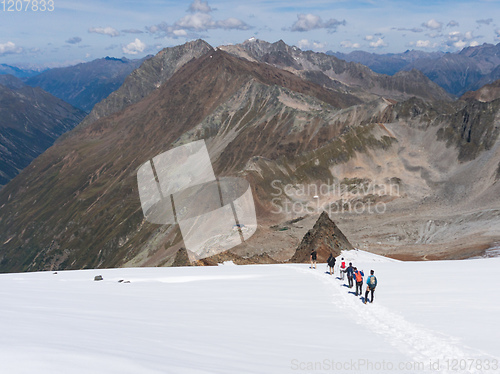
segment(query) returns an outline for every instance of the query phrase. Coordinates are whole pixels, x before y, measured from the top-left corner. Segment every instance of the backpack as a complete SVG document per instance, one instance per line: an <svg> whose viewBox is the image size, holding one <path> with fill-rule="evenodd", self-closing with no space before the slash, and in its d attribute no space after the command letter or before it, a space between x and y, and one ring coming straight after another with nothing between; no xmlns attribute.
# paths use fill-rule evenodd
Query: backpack
<svg viewBox="0 0 500 374"><path fill-rule="evenodd" d="M376 287L377 283L377 280L375 276L370 276L369 283L370 288L372 288Z"/></svg>
<svg viewBox="0 0 500 374"><path fill-rule="evenodd" d="M362 282L362 275L360 271L356 271L358 272L355 272L356 281L358 282Z"/></svg>
<svg viewBox="0 0 500 374"><path fill-rule="evenodd" d="M333 256L330 254L329 259L328 257L327 262L328 266L332 267Z"/></svg>

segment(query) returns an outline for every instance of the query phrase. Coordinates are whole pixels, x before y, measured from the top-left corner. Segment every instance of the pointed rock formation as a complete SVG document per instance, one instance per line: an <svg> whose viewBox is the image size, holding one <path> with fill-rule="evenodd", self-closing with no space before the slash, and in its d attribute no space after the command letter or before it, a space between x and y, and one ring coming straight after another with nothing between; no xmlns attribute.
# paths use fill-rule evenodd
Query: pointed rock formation
<svg viewBox="0 0 500 374"><path fill-rule="evenodd" d="M175 256L174 263L173 261L172 267L192 266L191 262L190 262L188 253L186 249L187 248L181 247L178 251Z"/></svg>
<svg viewBox="0 0 500 374"><path fill-rule="evenodd" d="M342 250L352 250L353 247L346 237L336 225L329 217L327 213L323 211L313 227L313 228L306 233L292 258L289 261L293 263L300 263L309 262L310 258L310 253L314 248L317 252L317 258L318 262L325 262L332 252L336 258Z"/></svg>

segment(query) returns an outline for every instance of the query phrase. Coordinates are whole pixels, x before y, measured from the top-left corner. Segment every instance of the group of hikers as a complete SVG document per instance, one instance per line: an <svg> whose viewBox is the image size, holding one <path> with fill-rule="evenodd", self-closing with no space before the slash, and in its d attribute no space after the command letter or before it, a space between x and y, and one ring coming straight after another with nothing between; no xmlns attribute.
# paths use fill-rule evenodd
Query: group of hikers
<svg viewBox="0 0 500 374"><path fill-rule="evenodd" d="M363 270L358 270L357 267L352 266L352 262L349 262L349 266L346 266L346 262L342 256L339 266L340 275L339 279L344 280L344 276L347 276L348 282L348 287L351 288L354 286L354 280L356 283L356 289L355 296L362 295L363 281L364 274ZM364 299L364 303L367 303L369 294L371 294L370 304L374 299L374 292L377 285L377 279L374 274L374 270L371 270L366 282L366 290ZM336 259L331 252L327 262L330 275L333 275L335 269ZM316 269L317 253L314 249L310 255L311 263L311 268Z"/></svg>

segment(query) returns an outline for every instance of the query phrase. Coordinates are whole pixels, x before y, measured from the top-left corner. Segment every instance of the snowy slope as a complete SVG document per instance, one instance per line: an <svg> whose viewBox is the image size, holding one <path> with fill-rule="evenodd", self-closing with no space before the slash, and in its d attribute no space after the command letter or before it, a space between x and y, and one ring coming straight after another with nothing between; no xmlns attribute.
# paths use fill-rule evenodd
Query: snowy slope
<svg viewBox="0 0 500 374"><path fill-rule="evenodd" d="M379 281L374 303L365 305L335 276L325 275L326 265L320 263L317 270L309 269L308 265L273 265L91 270L0 275L0 292L2 299L0 310L0 373L307 373L356 372L455 373L499 373L500 357L500 325L497 321L500 309L496 280L500 259L494 258L449 262L398 262L360 251L350 251L344 256L367 273L374 268ZM96 274L102 274L104 281L92 281Z"/></svg>

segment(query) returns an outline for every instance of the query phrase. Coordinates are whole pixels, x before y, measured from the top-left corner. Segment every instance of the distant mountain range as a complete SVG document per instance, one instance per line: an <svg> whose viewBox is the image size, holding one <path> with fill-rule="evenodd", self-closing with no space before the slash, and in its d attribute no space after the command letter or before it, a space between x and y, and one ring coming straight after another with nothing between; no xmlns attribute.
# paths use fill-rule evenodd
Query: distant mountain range
<svg viewBox="0 0 500 374"><path fill-rule="evenodd" d="M39 88L35 88L24 85L22 81L10 75L0 75L0 188L13 178L34 159L52 145L59 136L75 127L85 116L84 112L57 98Z"/></svg>
<svg viewBox="0 0 500 374"><path fill-rule="evenodd" d="M399 72L393 76L389 76L376 73L365 66L354 62L348 62L326 54L309 51L303 51L295 47L288 46L281 40L275 43L270 43L256 39L252 39L241 44L221 47L224 50L236 56L266 63L291 71L306 79L327 87L347 92L359 96L362 100L373 99L380 96L401 100L416 96L424 99L449 101L453 98L436 84L432 82L417 70Z"/></svg>
<svg viewBox="0 0 500 374"><path fill-rule="evenodd" d="M422 60L434 61L446 54L443 52L428 52L417 50L408 50L402 53L377 54L364 51L354 51L347 53L327 51L326 54L331 55L343 60L350 62L356 62L366 66L379 74L393 75L402 70L407 70L415 61Z"/></svg>
<svg viewBox="0 0 500 374"><path fill-rule="evenodd" d="M271 43L256 40L216 49L200 40L166 49L144 63L129 76L121 88L99 104L81 125L66 134L0 191L0 271L22 271L132 266L171 266L184 244L177 226L158 226L144 220L137 187L137 170L147 160L174 147L201 139L205 140L216 175L245 177L252 187L259 227L250 240L234 249L237 257L288 260L308 228L299 227L318 206L339 215L339 226L355 247L369 246L370 250L414 258L461 258L478 254L500 238L500 183L499 100L481 102L474 98L454 101L443 89L416 70L388 76L375 73L365 66L320 53L305 52L281 42ZM347 196L339 196L332 193L300 193L300 185L315 185L337 183L346 187ZM360 196L352 192L364 186L384 186L397 185L397 192L370 193ZM355 213L352 206L385 203L386 214ZM286 193L276 194L277 187L289 186ZM291 205L300 212L275 209ZM276 225L286 223L287 231L276 230ZM194 196L194 203L203 204L203 198ZM296 226L293 214L303 216Z"/></svg>
<svg viewBox="0 0 500 374"><path fill-rule="evenodd" d="M55 96L88 113L91 111L95 104L101 101L122 85L125 79L130 73L141 65L143 61L149 58L150 56L140 59L131 60L124 58L121 59L108 57L91 61L92 62L82 63L72 66L51 69L29 78L25 82L26 84L35 87L40 87Z"/></svg>
<svg viewBox="0 0 500 374"><path fill-rule="evenodd" d="M456 53L409 51L398 54L378 54L359 51L354 51L347 54L330 51L326 53L344 60L361 63L376 72L392 75L398 72L416 69L420 71L451 94L459 96L470 90L475 90L500 78L500 44L494 45L486 43L480 46L468 47Z"/></svg>
<svg viewBox="0 0 500 374"><path fill-rule="evenodd" d="M18 78L27 78L40 74L41 71L37 70L29 69L23 69L18 67L12 66L5 64L0 64L0 75L11 75Z"/></svg>

